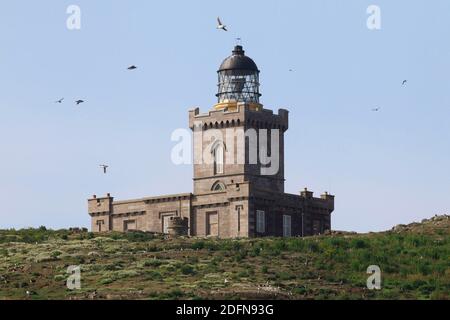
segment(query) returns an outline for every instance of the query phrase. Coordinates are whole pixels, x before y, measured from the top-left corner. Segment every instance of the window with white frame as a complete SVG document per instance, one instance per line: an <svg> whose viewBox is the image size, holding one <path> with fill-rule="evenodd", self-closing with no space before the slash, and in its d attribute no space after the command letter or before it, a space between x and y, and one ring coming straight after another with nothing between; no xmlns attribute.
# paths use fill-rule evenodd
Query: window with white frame
<svg viewBox="0 0 450 320"><path fill-rule="evenodd" d="M259 233L265 233L265 212L266 211L258 210L256 212L256 232Z"/></svg>
<svg viewBox="0 0 450 320"><path fill-rule="evenodd" d="M283 215L283 236L286 237L291 237L291 216L289 215Z"/></svg>

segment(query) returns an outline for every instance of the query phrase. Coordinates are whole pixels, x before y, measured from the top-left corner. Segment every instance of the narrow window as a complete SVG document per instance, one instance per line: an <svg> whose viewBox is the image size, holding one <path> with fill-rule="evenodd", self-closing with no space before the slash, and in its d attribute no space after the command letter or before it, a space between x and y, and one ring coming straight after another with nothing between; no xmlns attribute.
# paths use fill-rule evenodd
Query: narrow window
<svg viewBox="0 0 450 320"><path fill-rule="evenodd" d="M283 236L286 237L291 237L291 216L289 215L283 215Z"/></svg>
<svg viewBox="0 0 450 320"><path fill-rule="evenodd" d="M98 227L98 232L102 232L102 225L104 225L104 220L98 220L96 223Z"/></svg>
<svg viewBox="0 0 450 320"><path fill-rule="evenodd" d="M213 150L214 162L214 174L223 174L224 172L224 150L223 145L222 143L218 143Z"/></svg>
<svg viewBox="0 0 450 320"><path fill-rule="evenodd" d="M257 233L265 233L265 212L260 210L257 210L256 215L256 229Z"/></svg>
<svg viewBox="0 0 450 320"><path fill-rule="evenodd" d="M243 208L243 206L242 205L238 205L237 207L236 205L237 217L237 227L238 235L240 235L241 227L241 211Z"/></svg>

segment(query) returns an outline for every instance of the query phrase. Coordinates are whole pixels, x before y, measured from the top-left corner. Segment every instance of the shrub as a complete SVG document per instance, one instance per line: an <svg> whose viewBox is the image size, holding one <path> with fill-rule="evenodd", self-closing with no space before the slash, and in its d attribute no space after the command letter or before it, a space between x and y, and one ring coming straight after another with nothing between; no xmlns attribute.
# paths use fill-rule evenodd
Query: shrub
<svg viewBox="0 0 450 320"><path fill-rule="evenodd" d="M308 245L308 250L311 252L319 252L320 250L319 246L318 244L314 242L310 242Z"/></svg>
<svg viewBox="0 0 450 320"><path fill-rule="evenodd" d="M286 246L288 251L294 251L299 252L304 250L305 248L305 242L303 239L299 239L295 238L297 239L291 239L287 240Z"/></svg>
<svg viewBox="0 0 450 320"><path fill-rule="evenodd" d="M191 265L187 264L188 265L183 265L180 270L181 270L181 272L185 275L194 275L196 273L194 269Z"/></svg>
<svg viewBox="0 0 450 320"><path fill-rule="evenodd" d="M309 291L305 288L307 287L302 286L301 287L297 287L293 289L292 288L292 293L295 294L302 295L304 295Z"/></svg>
<svg viewBox="0 0 450 320"><path fill-rule="evenodd" d="M200 250L205 248L205 241L201 240L199 241L197 241L192 244L191 248L195 250Z"/></svg>
<svg viewBox="0 0 450 320"><path fill-rule="evenodd" d="M163 279L163 277L160 272L152 270L153 271L148 272L147 275L149 279L154 280L159 280Z"/></svg>
<svg viewBox="0 0 450 320"><path fill-rule="evenodd" d="M184 295L183 291L182 291L179 289L175 289L173 290L172 290L167 293L167 297L170 299L177 299L183 297Z"/></svg>
<svg viewBox="0 0 450 320"><path fill-rule="evenodd" d="M356 249L363 249L368 248L368 245L365 240L361 239L353 239L351 242L351 247L355 248Z"/></svg>
<svg viewBox="0 0 450 320"><path fill-rule="evenodd" d="M61 251L53 251L50 255L51 257L55 259L59 257L62 253Z"/></svg>
<svg viewBox="0 0 450 320"><path fill-rule="evenodd" d="M134 277L139 275L139 272L135 270L119 270L121 271L117 271L116 274L118 278L123 278Z"/></svg>
<svg viewBox="0 0 450 320"><path fill-rule="evenodd" d="M235 259L236 262L240 262L247 257L248 252L246 251L248 250L241 250L236 254Z"/></svg>
<svg viewBox="0 0 450 320"><path fill-rule="evenodd" d="M237 274L237 277L240 278L248 278L250 275L248 271L246 270L244 271L242 271Z"/></svg>
<svg viewBox="0 0 450 320"><path fill-rule="evenodd" d="M100 285L106 285L110 284L114 282L114 280L110 278L103 278L105 279L101 279L99 282Z"/></svg>
<svg viewBox="0 0 450 320"><path fill-rule="evenodd" d="M149 241L154 239L154 235L149 233L141 232L128 232L124 234L124 238L129 241L132 242L142 242Z"/></svg>
<svg viewBox="0 0 450 320"><path fill-rule="evenodd" d="M163 264L162 261L161 261L157 259L148 259L150 260L145 260L143 264L146 267L158 267Z"/></svg>
<svg viewBox="0 0 450 320"><path fill-rule="evenodd" d="M187 258L187 262L190 264L195 264L199 263L199 258L195 256L191 256Z"/></svg>
<svg viewBox="0 0 450 320"><path fill-rule="evenodd" d="M54 278L54 280L59 282L60 281L64 281L66 280L66 276L62 275L55 275Z"/></svg>

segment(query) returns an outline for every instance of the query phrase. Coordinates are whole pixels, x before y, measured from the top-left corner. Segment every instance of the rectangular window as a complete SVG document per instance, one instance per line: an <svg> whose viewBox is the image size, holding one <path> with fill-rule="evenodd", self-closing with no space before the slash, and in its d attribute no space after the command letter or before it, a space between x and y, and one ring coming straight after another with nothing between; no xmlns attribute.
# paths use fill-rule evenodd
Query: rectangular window
<svg viewBox="0 0 450 320"><path fill-rule="evenodd" d="M102 232L102 225L106 224L105 223L104 220L98 220L96 223L98 227L98 232Z"/></svg>
<svg viewBox="0 0 450 320"><path fill-rule="evenodd" d="M283 236L286 237L291 237L291 216L289 215L283 215Z"/></svg>
<svg viewBox="0 0 450 320"><path fill-rule="evenodd" d="M124 221L124 229L125 233L127 231L136 231L137 229L136 224L136 220L127 220L129 221Z"/></svg>
<svg viewBox="0 0 450 320"><path fill-rule="evenodd" d="M261 210L257 210L256 213L256 232L259 233L265 233L265 212Z"/></svg>
<svg viewBox="0 0 450 320"><path fill-rule="evenodd" d="M215 237L219 236L219 220L218 213L216 212L210 212L206 214L206 235Z"/></svg>

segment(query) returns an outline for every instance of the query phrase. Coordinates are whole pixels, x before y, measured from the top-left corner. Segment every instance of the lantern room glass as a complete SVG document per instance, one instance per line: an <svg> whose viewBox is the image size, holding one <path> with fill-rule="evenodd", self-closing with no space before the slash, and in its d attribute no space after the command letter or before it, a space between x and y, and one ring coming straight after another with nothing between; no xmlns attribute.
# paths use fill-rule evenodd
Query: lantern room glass
<svg viewBox="0 0 450 320"><path fill-rule="evenodd" d="M223 70L218 72L218 93L217 95L219 103L236 102L244 102L259 103L259 99L261 95L259 92L259 71L249 70Z"/></svg>

